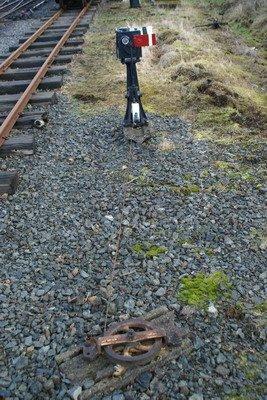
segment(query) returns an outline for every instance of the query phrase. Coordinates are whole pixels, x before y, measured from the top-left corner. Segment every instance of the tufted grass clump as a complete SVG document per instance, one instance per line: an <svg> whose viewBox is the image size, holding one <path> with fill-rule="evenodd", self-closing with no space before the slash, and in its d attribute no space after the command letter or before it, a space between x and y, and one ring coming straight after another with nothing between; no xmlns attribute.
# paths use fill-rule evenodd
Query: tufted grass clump
<svg viewBox="0 0 267 400"><path fill-rule="evenodd" d="M225 273L218 271L208 275L203 273L199 273L194 276L186 276L181 279L181 287L178 293L178 299L190 305L200 307L206 306L210 302L215 302L220 298L229 296L229 292L231 287L229 280Z"/></svg>

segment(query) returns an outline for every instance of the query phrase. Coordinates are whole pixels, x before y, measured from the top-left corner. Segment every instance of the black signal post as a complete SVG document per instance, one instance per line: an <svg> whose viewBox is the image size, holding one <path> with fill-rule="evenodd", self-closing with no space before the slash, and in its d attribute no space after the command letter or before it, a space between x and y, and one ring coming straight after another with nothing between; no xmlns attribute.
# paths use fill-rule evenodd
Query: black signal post
<svg viewBox="0 0 267 400"><path fill-rule="evenodd" d="M127 75L127 93L126 91L127 105L123 125L125 136L135 141L142 142L149 137L147 129L148 123L147 117L143 108L141 100L141 93L139 87L136 65L136 63L140 61L142 56L142 47L149 45L149 38L145 28L140 29L136 28L120 28L116 30L116 44L117 56L126 67Z"/></svg>
<svg viewBox="0 0 267 400"><path fill-rule="evenodd" d="M130 0L130 8L139 8L141 7L140 0Z"/></svg>

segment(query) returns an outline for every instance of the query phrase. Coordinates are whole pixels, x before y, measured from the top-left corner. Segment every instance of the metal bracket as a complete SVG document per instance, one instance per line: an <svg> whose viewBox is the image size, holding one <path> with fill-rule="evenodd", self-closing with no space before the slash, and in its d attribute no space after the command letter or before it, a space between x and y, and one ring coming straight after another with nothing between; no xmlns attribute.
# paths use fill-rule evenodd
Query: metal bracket
<svg viewBox="0 0 267 400"><path fill-rule="evenodd" d="M141 144L150 139L151 138L151 134L150 129L148 125L144 125L140 127L123 126L123 133L126 138L135 142Z"/></svg>

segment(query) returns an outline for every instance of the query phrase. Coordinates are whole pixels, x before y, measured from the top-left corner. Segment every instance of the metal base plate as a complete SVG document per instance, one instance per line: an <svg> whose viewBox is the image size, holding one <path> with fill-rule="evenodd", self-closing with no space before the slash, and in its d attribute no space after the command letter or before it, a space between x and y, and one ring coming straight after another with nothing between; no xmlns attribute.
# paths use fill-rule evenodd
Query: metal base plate
<svg viewBox="0 0 267 400"><path fill-rule="evenodd" d="M149 126L145 125L144 126L135 128L131 127L123 127L123 132L125 137L129 140L131 140L139 144L141 144L151 138L151 135Z"/></svg>

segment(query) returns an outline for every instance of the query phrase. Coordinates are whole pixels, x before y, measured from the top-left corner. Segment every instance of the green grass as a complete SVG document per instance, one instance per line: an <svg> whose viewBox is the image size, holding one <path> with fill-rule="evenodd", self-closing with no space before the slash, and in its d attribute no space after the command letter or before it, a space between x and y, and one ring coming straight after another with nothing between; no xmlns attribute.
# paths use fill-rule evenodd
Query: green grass
<svg viewBox="0 0 267 400"><path fill-rule="evenodd" d="M236 21L237 22L232 22L231 21L230 26L233 32L237 35L242 36L247 43L251 45L260 45L261 41L261 39L256 37L256 35L246 26L240 22Z"/></svg>
<svg viewBox="0 0 267 400"><path fill-rule="evenodd" d="M181 280L181 286L178 292L178 299L190 305L200 307L207 306L209 302L215 302L220 298L225 296L229 296L231 286L229 282L228 278L225 273L219 271L207 275L203 273L199 273L192 277L192 276L183 277Z"/></svg>

